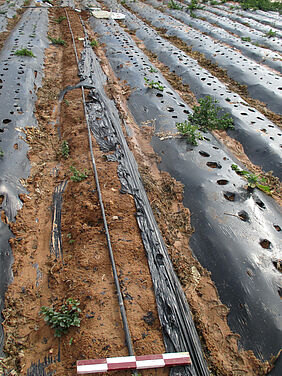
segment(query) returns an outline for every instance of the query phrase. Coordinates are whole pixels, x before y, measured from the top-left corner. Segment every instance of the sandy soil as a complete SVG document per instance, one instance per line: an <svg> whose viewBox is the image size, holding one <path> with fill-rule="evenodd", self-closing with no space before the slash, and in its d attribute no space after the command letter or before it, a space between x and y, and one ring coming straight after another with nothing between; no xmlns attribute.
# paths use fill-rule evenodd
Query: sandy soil
<svg viewBox="0 0 282 376"><path fill-rule="evenodd" d="M60 104L57 98L61 89L78 82L76 61L66 19L59 23L53 21L66 14L60 9L51 9L50 14L49 36L65 40L66 46L50 46L46 51L43 87L39 90L36 108L38 128L25 130L26 140L30 145L29 157L32 168L30 176L25 182L29 194L21 197L24 204L11 228L15 236L10 240L15 259L13 267L14 281L7 290L4 328L6 335L6 359L1 359L0 371L23 375L34 361L43 360L46 354L55 357L58 353L60 344L61 362L49 365L49 370L56 370L56 376L76 375L75 363L77 359L127 355L122 326L112 275L95 182L91 167L87 133L80 88L68 92ZM114 99L120 114L132 131L132 137L127 141L136 158L149 199L176 270L191 308L202 342L207 360L213 375L264 375L270 365L263 364L249 351L239 351L237 342L238 336L230 331L227 322L228 309L220 302L217 292L208 272L195 260L189 247L189 237L193 232L189 219L189 212L182 204L182 185L167 174L159 171L157 165L158 160L149 144L152 134L151 128L145 126L140 129L135 123L126 105L127 87L116 79L105 56L103 45L94 48L108 77L107 93ZM135 207L132 197L121 193L116 163L107 161L93 139L94 150L111 238L134 347L136 355L165 352L147 260L135 218ZM81 328L72 328L67 335L58 340L39 314L42 305L59 307L65 299L71 297L79 300L82 311ZM53 193L60 183L68 180L63 197L61 226L63 259L57 259L50 252L50 239L54 233L53 214ZM77 13L68 10L79 53L82 49L83 32ZM71 180L70 166L87 171L88 177L80 183ZM168 375L168 369L142 371L141 375ZM62 155L61 145L64 140L68 142L70 150L69 156L66 160ZM112 374L130 376L130 372L121 371ZM91 39L97 38L88 28ZM191 95L190 104L195 101ZM87 13L82 16L87 21Z"/></svg>

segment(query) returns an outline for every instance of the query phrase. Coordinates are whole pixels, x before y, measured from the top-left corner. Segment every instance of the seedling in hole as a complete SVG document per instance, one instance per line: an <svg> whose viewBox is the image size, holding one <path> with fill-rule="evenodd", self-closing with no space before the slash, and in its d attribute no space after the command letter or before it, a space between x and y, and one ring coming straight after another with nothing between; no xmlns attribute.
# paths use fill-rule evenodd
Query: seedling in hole
<svg viewBox="0 0 282 376"><path fill-rule="evenodd" d="M64 334L66 334L71 326L79 327L81 322L80 313L81 311L79 307L80 303L77 299L69 298L65 302L57 311L52 307L48 307L42 306L40 313L44 315L44 321L50 326L55 329L55 334L54 332L55 337L60 337Z"/></svg>
<svg viewBox="0 0 282 376"><path fill-rule="evenodd" d="M65 139L62 144L62 154L65 159L67 159L69 156L69 146L67 141Z"/></svg>
<svg viewBox="0 0 282 376"><path fill-rule="evenodd" d="M73 174L71 177L71 181L72 180L76 182L80 182L84 180L88 177L88 173L87 170L84 170L84 172L78 170L73 166L71 166L70 169Z"/></svg>
<svg viewBox="0 0 282 376"><path fill-rule="evenodd" d="M60 16L59 18L54 20L56 23L60 23L64 20L66 20L66 17L64 16Z"/></svg>
<svg viewBox="0 0 282 376"><path fill-rule="evenodd" d="M157 73L158 71L158 70L152 67L151 66L149 72L152 73Z"/></svg>
<svg viewBox="0 0 282 376"><path fill-rule="evenodd" d="M182 10L183 8L184 7L178 4L172 0L167 4L167 6L168 8L178 10Z"/></svg>
<svg viewBox="0 0 282 376"><path fill-rule="evenodd" d="M151 88L158 89L156 90L163 91L164 89L164 87L158 82L151 80L151 81L146 77L144 77L145 82L147 87Z"/></svg>
<svg viewBox="0 0 282 376"><path fill-rule="evenodd" d="M0 148L0 157L4 157L4 153L1 147Z"/></svg>
<svg viewBox="0 0 282 376"><path fill-rule="evenodd" d="M273 32L271 28L266 34L265 32L265 36L269 38L274 37L276 37L276 33L274 30Z"/></svg>
<svg viewBox="0 0 282 376"><path fill-rule="evenodd" d="M241 37L241 39L242 41L251 42L251 38L249 37Z"/></svg>
<svg viewBox="0 0 282 376"><path fill-rule="evenodd" d="M90 44L92 47L98 47L99 44L98 41L94 40L92 40Z"/></svg>
<svg viewBox="0 0 282 376"><path fill-rule="evenodd" d="M48 37L48 38L51 42L53 45L63 45L63 47L66 43L65 41L60 38L56 39L57 38L53 38L49 36Z"/></svg>
<svg viewBox="0 0 282 376"><path fill-rule="evenodd" d="M271 193L271 191L269 187L266 185L260 183L266 183L266 179L264 178L260 175L256 175L244 170L241 170L236 164L232 164L231 168L239 175L243 176L247 179L248 183L248 186L249 190L252 190L257 187L259 189L266 193Z"/></svg>
<svg viewBox="0 0 282 376"><path fill-rule="evenodd" d="M25 48L24 49L18 50L15 51L15 55L20 56L36 57L31 50L29 50Z"/></svg>
<svg viewBox="0 0 282 376"><path fill-rule="evenodd" d="M187 120L181 123L176 123L176 126L178 130L187 140L187 142L191 143L192 145L197 146L198 145L197 140L202 139L204 139L203 138L197 126L193 125L188 121Z"/></svg>

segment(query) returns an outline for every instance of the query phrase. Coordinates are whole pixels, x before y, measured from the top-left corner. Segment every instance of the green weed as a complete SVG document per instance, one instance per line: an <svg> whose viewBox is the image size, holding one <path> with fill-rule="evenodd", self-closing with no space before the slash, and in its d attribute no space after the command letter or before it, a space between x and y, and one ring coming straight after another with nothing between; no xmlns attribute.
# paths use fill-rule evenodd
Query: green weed
<svg viewBox="0 0 282 376"><path fill-rule="evenodd" d="M198 145L197 140L199 140L204 139L199 131L199 129L196 125L192 125L189 121L185 120L184 122L180 123L176 123L176 126L178 130L187 140L187 142L191 143L192 145L197 146Z"/></svg>
<svg viewBox="0 0 282 376"><path fill-rule="evenodd" d="M146 77L144 77L144 79L147 87L156 89L160 91L163 91L164 87L158 82L151 80L151 81Z"/></svg>
<svg viewBox="0 0 282 376"><path fill-rule="evenodd" d="M208 129L212 130L217 129L224 130L230 128L234 128L233 124L233 120L230 115L226 114L221 115L222 109L216 106L217 100L213 99L209 96L199 99L199 106L193 106L193 114L188 114L188 121L195 125L201 130L205 131Z"/></svg>
<svg viewBox="0 0 282 376"><path fill-rule="evenodd" d="M65 302L57 311L52 307L48 307L42 306L40 313L44 315L44 321L50 326L55 329L55 334L54 332L55 337L60 337L64 334L66 334L71 326L79 327L81 320L79 316L81 311L79 307L80 301L70 298L65 301Z"/></svg>
<svg viewBox="0 0 282 376"><path fill-rule="evenodd" d="M266 179L261 176L262 175L257 175L244 170L241 170L236 164L232 164L231 168L235 171L238 175L243 176L247 179L248 183L248 188L252 189L256 188L256 187L264 192L269 194L271 192L270 188L266 185L265 185L261 183L265 183Z"/></svg>
<svg viewBox="0 0 282 376"><path fill-rule="evenodd" d="M2 148L0 146L0 157L4 157L4 152Z"/></svg>
<svg viewBox="0 0 282 376"><path fill-rule="evenodd" d="M152 73L157 73L158 71L158 70L152 67L151 66L149 72Z"/></svg>
<svg viewBox="0 0 282 376"><path fill-rule="evenodd" d="M64 20L66 20L66 17L65 16L61 16L57 19L55 19L53 20L57 23L60 23Z"/></svg>
<svg viewBox="0 0 282 376"><path fill-rule="evenodd" d="M98 47L99 43L98 41L94 40L92 40L90 44L92 47Z"/></svg>
<svg viewBox="0 0 282 376"><path fill-rule="evenodd" d="M245 10L250 9L256 10L259 9L265 11L277 11L282 12L282 3L279 1L275 1L273 2L269 0L242 0L240 1L241 5L241 8Z"/></svg>
<svg viewBox="0 0 282 376"><path fill-rule="evenodd" d="M271 29L266 33L265 32L265 36L269 38L274 37L276 37L276 32Z"/></svg>
<svg viewBox="0 0 282 376"><path fill-rule="evenodd" d="M58 38L55 38L48 36L48 38L54 46L55 45L60 45L65 46L66 44L66 42L60 38L56 39Z"/></svg>
<svg viewBox="0 0 282 376"><path fill-rule="evenodd" d="M69 156L69 145L67 141L65 139L62 144L62 155L66 160Z"/></svg>
<svg viewBox="0 0 282 376"><path fill-rule="evenodd" d="M251 38L249 37L241 37L241 39L242 41L251 42Z"/></svg>
<svg viewBox="0 0 282 376"><path fill-rule="evenodd" d="M36 57L31 50L24 48L23 49L17 50L15 51L15 55L20 56Z"/></svg>
<svg viewBox="0 0 282 376"><path fill-rule="evenodd" d="M71 177L71 180L76 182L80 182L84 180L88 177L88 173L87 170L84 170L84 172L78 170L73 166L71 166L70 169L73 174Z"/></svg>
<svg viewBox="0 0 282 376"><path fill-rule="evenodd" d="M182 10L183 8L184 7L180 5L175 2L176 1L171 0L167 5L168 8L178 10Z"/></svg>

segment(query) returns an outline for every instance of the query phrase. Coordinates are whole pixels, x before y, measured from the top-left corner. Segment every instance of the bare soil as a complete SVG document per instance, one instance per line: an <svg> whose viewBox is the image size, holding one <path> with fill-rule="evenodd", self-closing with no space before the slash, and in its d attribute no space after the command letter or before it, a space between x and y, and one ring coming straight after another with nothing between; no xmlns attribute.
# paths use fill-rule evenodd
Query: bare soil
<svg viewBox="0 0 282 376"><path fill-rule="evenodd" d="M7 358L1 359L0 372L22 375L26 373L33 362L42 361L46 355L55 356L61 350L61 362L49 365L49 370L56 370L56 375L72 376L76 374L75 360L81 359L128 355L115 291L95 181L93 177L82 98L80 89L69 91L62 102L58 102L58 93L67 86L78 83L76 62L69 30L66 19L59 24L53 20L65 15L63 9L49 9L50 22L48 35L65 40L66 47L50 45L45 52L45 61L43 87L39 90L36 112L39 128L25 130L25 136L30 148L29 155L31 173L25 184L29 193L21 197L24 204L11 228L15 237L10 240L15 260L13 266L14 280L7 290L4 327L6 336L5 350ZM209 274L193 256L189 246L189 238L192 233L189 210L183 207L182 200L183 186L165 173L159 171L157 165L158 160L151 147L152 128L146 127L139 128L134 121L126 105L127 87L116 78L109 64L102 46L97 46L95 51L108 78L107 93L115 102L121 117L131 129L132 135L127 141L136 158L150 202L193 314L209 366L214 375L264 375L271 366L256 359L251 351L238 350L238 335L232 333L227 323L228 309L221 302ZM130 195L121 194L116 163L107 161L93 138L94 151L110 233L134 347L136 355L165 352L156 306L151 278L144 249L136 222L134 201ZM80 300L82 312L81 328L72 328L60 341L54 337L53 330L45 324L39 313L42 306L59 307L65 299L70 297ZM55 258L50 252L50 241L52 234L52 206L54 189L62 182L68 180L63 196L62 213L62 240L63 260ZM79 38L85 37L76 11L67 10L80 56L83 46ZM88 178L79 183L71 180L71 165L81 171L87 170ZM166 368L140 372L145 376L170 374ZM70 149L69 157L65 159L62 155L61 145L64 140L68 142ZM195 103L187 88L185 95L187 102ZM112 375L131 375L129 371L119 371ZM97 39L90 28L86 25L91 38ZM82 16L87 22L87 13Z"/></svg>

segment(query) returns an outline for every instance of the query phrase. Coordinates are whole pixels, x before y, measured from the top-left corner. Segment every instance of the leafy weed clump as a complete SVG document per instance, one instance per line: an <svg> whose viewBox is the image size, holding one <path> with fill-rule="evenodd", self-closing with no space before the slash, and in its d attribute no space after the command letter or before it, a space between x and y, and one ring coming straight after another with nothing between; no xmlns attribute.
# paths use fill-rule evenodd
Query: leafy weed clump
<svg viewBox="0 0 282 376"><path fill-rule="evenodd" d="M266 33L265 32L265 36L269 38L274 37L276 37L276 32L271 29Z"/></svg>
<svg viewBox="0 0 282 376"><path fill-rule="evenodd" d="M48 36L49 41L50 40L53 45L60 45L65 46L66 42L60 38L56 39L58 38L55 38Z"/></svg>
<svg viewBox="0 0 282 376"><path fill-rule="evenodd" d="M99 44L97 40L92 40L90 44L92 47L98 47Z"/></svg>
<svg viewBox="0 0 282 376"><path fill-rule="evenodd" d="M70 169L73 174L71 177L71 180L76 182L80 182L84 180L88 177L88 173L87 170L84 170L84 172L78 170L73 166L71 166Z"/></svg>
<svg viewBox="0 0 282 376"><path fill-rule="evenodd" d="M15 51L15 55L20 56L36 57L31 50L24 48L23 49L17 50Z"/></svg>
<svg viewBox="0 0 282 376"><path fill-rule="evenodd" d="M164 90L164 86L162 86L159 82L151 80L151 81L146 77L144 77L145 82L147 87L151 88L158 89L156 90L162 91Z"/></svg>
<svg viewBox="0 0 282 376"><path fill-rule="evenodd" d="M260 175L257 175L244 170L241 170L236 164L232 164L231 168L235 171L238 175L243 176L247 179L248 183L248 188L252 190L253 189L257 187L259 189L268 194L272 193L268 185L263 184L261 184L266 182L266 179Z"/></svg>
<svg viewBox="0 0 282 376"><path fill-rule="evenodd" d="M65 139L62 144L62 155L66 160L69 156L69 145L67 141Z"/></svg>
<svg viewBox="0 0 282 376"><path fill-rule="evenodd" d="M178 10L182 10L183 8L184 7L180 5L175 2L176 1L171 0L167 5L168 8Z"/></svg>
<svg viewBox="0 0 282 376"><path fill-rule="evenodd" d="M202 139L201 134L198 132L201 131L205 132L209 129L210 130L218 129L221 130L225 130L229 128L234 128L233 124L233 120L230 115L226 114L221 115L222 109L216 106L217 100L213 99L209 96L208 96L199 100L199 106L193 106L193 113L188 115L188 120L183 123L177 123L176 126L179 132L187 138L187 141L194 145L197 145L197 139Z"/></svg>
<svg viewBox="0 0 282 376"><path fill-rule="evenodd" d="M59 18L54 20L56 23L60 23L65 20L66 20L66 17L64 16L60 16Z"/></svg>
<svg viewBox="0 0 282 376"><path fill-rule="evenodd" d="M197 140L202 139L204 139L199 131L199 128L195 125L193 125L188 121L187 120L181 123L177 123L176 126L178 130L187 140L187 142L191 143L192 145L196 146L198 145Z"/></svg>
<svg viewBox="0 0 282 376"><path fill-rule="evenodd" d="M40 313L44 315L44 321L50 326L55 329L55 334L54 332L55 337L60 337L64 334L66 334L71 326L79 327L81 322L80 315L81 309L79 308L80 302L72 298L68 298L64 304L56 311L53 307L48 307L42 306Z"/></svg>

